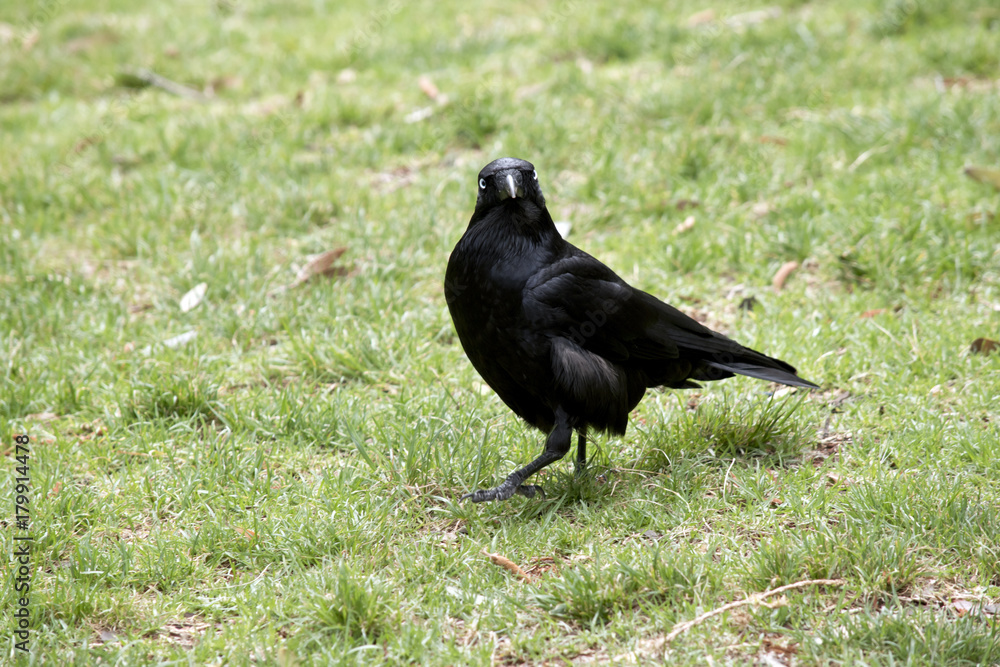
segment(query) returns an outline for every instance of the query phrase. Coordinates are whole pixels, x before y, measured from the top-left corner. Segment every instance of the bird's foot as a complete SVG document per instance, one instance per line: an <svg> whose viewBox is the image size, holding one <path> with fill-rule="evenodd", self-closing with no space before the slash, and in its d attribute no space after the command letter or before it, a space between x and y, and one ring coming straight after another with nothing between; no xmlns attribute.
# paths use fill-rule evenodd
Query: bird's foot
<svg viewBox="0 0 1000 667"><path fill-rule="evenodd" d="M535 485L521 485L515 486L504 483L497 487L490 489L478 490L462 496L461 501L468 499L475 503L505 500L516 494L531 498L539 493L544 499L545 493L541 486Z"/></svg>

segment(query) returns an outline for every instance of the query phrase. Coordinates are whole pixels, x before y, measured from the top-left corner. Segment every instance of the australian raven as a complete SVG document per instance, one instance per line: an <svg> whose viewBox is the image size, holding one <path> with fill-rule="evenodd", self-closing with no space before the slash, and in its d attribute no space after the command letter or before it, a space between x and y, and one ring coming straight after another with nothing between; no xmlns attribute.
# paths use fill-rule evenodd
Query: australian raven
<svg viewBox="0 0 1000 667"><path fill-rule="evenodd" d="M469 225L449 258L445 279L445 296L460 340L469 359L488 384L519 417L548 434L543 453L495 488L476 491L465 496L475 502L506 499L515 493L531 497L540 487L522 484L531 475L567 454L573 431L578 432L577 469L582 471L586 461L586 436L588 427L623 435L629 414L650 387L697 388L696 381L713 381L739 374L793 386L816 387L798 376L793 366L745 347L708 328L651 295L630 286L604 264L561 238L545 205L534 165L521 159L502 158L489 163L479 174L477 203Z"/></svg>

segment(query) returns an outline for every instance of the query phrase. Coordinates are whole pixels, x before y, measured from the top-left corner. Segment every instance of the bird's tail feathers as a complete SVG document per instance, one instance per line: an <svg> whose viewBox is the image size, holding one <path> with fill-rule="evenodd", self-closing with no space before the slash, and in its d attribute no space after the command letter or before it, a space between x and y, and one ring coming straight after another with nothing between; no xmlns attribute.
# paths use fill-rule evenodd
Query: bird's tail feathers
<svg viewBox="0 0 1000 667"><path fill-rule="evenodd" d="M797 376L792 368L791 372L782 369L751 363L736 361L725 363L711 361L704 364L709 367L729 373L743 375L791 386L811 388L817 388L818 386ZM705 375L711 375L710 371ZM707 377L703 379L711 379Z"/></svg>

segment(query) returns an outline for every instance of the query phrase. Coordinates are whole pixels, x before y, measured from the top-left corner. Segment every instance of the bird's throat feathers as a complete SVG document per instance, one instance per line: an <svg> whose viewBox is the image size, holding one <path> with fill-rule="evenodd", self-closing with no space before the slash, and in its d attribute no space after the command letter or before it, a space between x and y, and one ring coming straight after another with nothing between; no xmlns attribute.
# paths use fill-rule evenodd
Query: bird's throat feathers
<svg viewBox="0 0 1000 667"><path fill-rule="evenodd" d="M507 199L483 212L477 210L471 220L465 236L478 237L478 241L493 245L504 245L508 243L520 245L525 242L541 244L548 244L554 239L561 239L546 208L542 207L527 199Z"/></svg>
<svg viewBox="0 0 1000 667"><path fill-rule="evenodd" d="M524 270L537 269L541 262L549 261L559 254L564 243L547 211L532 202L512 199L490 208L482 217L475 215L458 246L463 256L470 259L475 258L474 263L484 269L488 267L507 266L509 271L514 266Z"/></svg>

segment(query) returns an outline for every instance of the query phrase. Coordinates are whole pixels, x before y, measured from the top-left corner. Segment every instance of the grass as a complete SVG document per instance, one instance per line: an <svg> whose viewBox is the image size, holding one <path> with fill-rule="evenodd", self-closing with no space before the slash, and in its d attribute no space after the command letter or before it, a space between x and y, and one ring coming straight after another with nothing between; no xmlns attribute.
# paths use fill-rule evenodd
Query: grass
<svg viewBox="0 0 1000 667"><path fill-rule="evenodd" d="M1000 663L998 614L969 611L962 602L1000 603L1000 439L997 432L1000 356L969 354L972 339L997 336L1000 278L996 190L963 175L963 166L1000 164L1000 12L973 0L778 2L770 10L736 1L651 8L639 2L452 3L242 2L139 4L115 0L5 4L0 12L0 428L4 503L14 503L14 434L31 434L32 631L30 655L14 650L12 611L0 615L5 657L27 664L540 664L621 662L915 665ZM543 436L519 424L472 370L454 335L440 286L447 257L472 211L478 169L502 154L533 160L555 219L572 221L571 239L636 284L761 350L788 360L823 388L807 396L739 377L695 392L651 392L636 410L626 437L594 439L592 475L577 480L567 459L538 477L548 497L479 506L457 503L462 493L498 481L539 452ZM791 590L777 605L741 607L662 644L673 625L750 594L808 578L841 578L845 585ZM341 246L340 271L283 291L313 255ZM205 102L135 85L141 67L212 96ZM528 572L527 583L491 562L482 552L502 554ZM202 282L208 287L201 305L182 313L181 297ZM780 292L769 285L780 265L801 262ZM15 551L12 514L0 535L6 553ZM427 76L447 99L429 100L419 77ZM11 584L0 589L0 608L16 608Z"/></svg>

